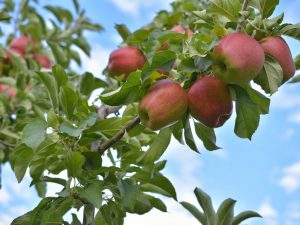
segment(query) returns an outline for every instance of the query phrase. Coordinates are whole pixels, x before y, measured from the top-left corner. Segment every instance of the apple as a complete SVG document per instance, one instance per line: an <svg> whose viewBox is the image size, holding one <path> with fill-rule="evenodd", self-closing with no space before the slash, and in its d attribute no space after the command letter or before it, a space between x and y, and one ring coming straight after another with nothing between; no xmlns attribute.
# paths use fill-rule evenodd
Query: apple
<svg viewBox="0 0 300 225"><path fill-rule="evenodd" d="M261 46L255 39L251 37L246 34L240 32L236 32L223 37L213 51L212 57L213 61L212 70L217 78L231 84L235 84L243 86L247 84L256 77L263 67L265 60L264 50Z"/></svg>
<svg viewBox="0 0 300 225"><path fill-rule="evenodd" d="M33 46L37 43L31 38L26 36L19 36L21 37L16 37L11 41L10 46L9 48L13 51L19 51L23 56L26 52L26 47L29 46Z"/></svg>
<svg viewBox="0 0 300 225"><path fill-rule="evenodd" d="M177 83L173 81L167 79L163 79L158 81L149 89L147 93L140 102L138 108L139 116L143 124L147 127L153 130L158 130L162 128L175 122L181 118L187 110L188 106L188 102L187 95L184 89Z"/></svg>
<svg viewBox="0 0 300 225"><path fill-rule="evenodd" d="M4 84L0 84L0 93L7 92L7 95L9 99L15 96L17 91L16 88L9 86L11 85Z"/></svg>
<svg viewBox="0 0 300 225"><path fill-rule="evenodd" d="M113 51L110 55L107 69L110 75L115 76L125 75L126 79L130 73L142 68L144 65L146 61L146 59L142 51L135 47L124 47Z"/></svg>
<svg viewBox="0 0 300 225"><path fill-rule="evenodd" d="M52 65L51 60L45 56L41 55L34 55L34 60L43 68L50 69Z"/></svg>
<svg viewBox="0 0 300 225"><path fill-rule="evenodd" d="M170 30L172 31L180 33L182 33L186 32L188 35L189 36L191 37L193 34L193 32L188 28L184 30L184 29L181 25L177 25L175 26Z"/></svg>
<svg viewBox="0 0 300 225"><path fill-rule="evenodd" d="M283 72L283 82L284 82L290 79L295 73L296 69L290 49L284 39L279 36L270 36L261 40L261 45L264 50L264 52L274 57L278 62L282 68Z"/></svg>
<svg viewBox="0 0 300 225"><path fill-rule="evenodd" d="M233 104L228 85L224 82L212 76L208 77L207 76L198 79L191 87L188 92L188 98L189 112L194 118L208 127L212 128L216 128L222 126L230 117L232 113Z"/></svg>

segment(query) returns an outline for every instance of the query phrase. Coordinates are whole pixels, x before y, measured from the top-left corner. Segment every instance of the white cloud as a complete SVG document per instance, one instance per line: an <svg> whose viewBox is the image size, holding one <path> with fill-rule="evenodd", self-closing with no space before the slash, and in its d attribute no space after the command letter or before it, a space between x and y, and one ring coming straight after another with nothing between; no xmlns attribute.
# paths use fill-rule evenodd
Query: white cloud
<svg viewBox="0 0 300 225"><path fill-rule="evenodd" d="M291 85L285 84L285 86L281 87L279 91L272 96L272 106L276 107L277 108L289 109L293 109L300 106L300 99L299 94L295 94L296 90L298 89L297 85Z"/></svg>
<svg viewBox="0 0 300 225"><path fill-rule="evenodd" d="M162 9L167 8L170 2L174 1L172 0L163 0L165 1L157 0L146 1L144 0L108 0L111 2L118 8L122 11L130 14L131 16L136 17L140 15L142 9L148 9L154 7L158 7Z"/></svg>
<svg viewBox="0 0 300 225"><path fill-rule="evenodd" d="M290 140L296 133L295 129L290 128L288 129L282 134L281 139L284 140Z"/></svg>
<svg viewBox="0 0 300 225"><path fill-rule="evenodd" d="M281 186L289 193L291 193L299 189L300 187L300 162L297 162L292 165L288 167L287 167L283 170L284 176L280 179L279 184Z"/></svg>
<svg viewBox="0 0 300 225"><path fill-rule="evenodd" d="M300 123L300 112L296 112L296 113L291 114L288 118L289 121L297 123Z"/></svg>
<svg viewBox="0 0 300 225"><path fill-rule="evenodd" d="M8 215L2 214L0 212L0 219L1 217L0 221L0 225L7 225L11 223L13 219L14 218Z"/></svg>
<svg viewBox="0 0 300 225"><path fill-rule="evenodd" d="M274 208L270 202L269 200L266 200L262 202L258 210L258 211L262 217L263 216L265 224L266 225L278 225L277 219L278 215L278 212Z"/></svg>
<svg viewBox="0 0 300 225"><path fill-rule="evenodd" d="M5 205L7 205L9 202L11 198L10 194L5 190L7 189L1 189L0 192L0 204Z"/></svg>

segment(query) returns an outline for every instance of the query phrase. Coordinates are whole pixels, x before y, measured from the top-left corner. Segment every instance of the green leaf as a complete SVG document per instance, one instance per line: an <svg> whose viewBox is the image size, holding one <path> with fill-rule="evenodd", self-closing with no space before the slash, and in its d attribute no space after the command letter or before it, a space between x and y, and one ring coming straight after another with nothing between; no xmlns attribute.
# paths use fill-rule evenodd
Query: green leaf
<svg viewBox="0 0 300 225"><path fill-rule="evenodd" d="M172 130L168 127L160 130L159 134L156 136L149 148L141 157L137 159L137 162L140 163L144 164L144 165L153 163L154 162L160 158L166 150L171 140Z"/></svg>
<svg viewBox="0 0 300 225"><path fill-rule="evenodd" d="M81 37L78 38L73 40L73 43L79 47L87 56L90 56L90 51L91 51L89 43L87 42L85 38Z"/></svg>
<svg viewBox="0 0 300 225"><path fill-rule="evenodd" d="M156 53L152 59L152 63L151 60L149 65L149 62L145 64L143 69L142 72L142 79L144 82L147 78L148 79L152 72L153 72L157 70L170 71L172 68L176 59L176 53L172 51L167 50L165 51L161 51Z"/></svg>
<svg viewBox="0 0 300 225"><path fill-rule="evenodd" d="M82 153L85 158L85 163L83 167L86 170L95 170L100 168L102 164L102 159L99 153L95 152L84 152Z"/></svg>
<svg viewBox="0 0 300 225"><path fill-rule="evenodd" d="M53 54L55 58L57 63L63 66L67 66L68 62L68 59L66 54L63 50L62 47L57 44L53 42L47 41L49 42L47 42L50 47Z"/></svg>
<svg viewBox="0 0 300 225"><path fill-rule="evenodd" d="M118 32L119 34L122 38L124 42L128 39L127 38L131 35L131 33L127 26L123 24L117 24L116 23L115 28Z"/></svg>
<svg viewBox="0 0 300 225"><path fill-rule="evenodd" d="M102 214L101 210L99 210L96 215L94 223L94 225L108 225L105 220L105 219Z"/></svg>
<svg viewBox="0 0 300 225"><path fill-rule="evenodd" d="M59 121L58 117L54 111L52 110L54 109L50 109L48 113L47 114L47 122L50 127L55 128L58 126L59 126Z"/></svg>
<svg viewBox="0 0 300 225"><path fill-rule="evenodd" d="M72 221L71 225L82 225L79 219L78 219L76 214L72 213Z"/></svg>
<svg viewBox="0 0 300 225"><path fill-rule="evenodd" d="M36 119L28 124L23 128L22 135L22 143L25 143L26 145L34 150L36 150L39 145L45 140L46 136L47 124L44 120L38 119Z"/></svg>
<svg viewBox="0 0 300 225"><path fill-rule="evenodd" d="M279 3L279 0L250 0L250 4L259 10L263 18L267 18L267 17L271 16L274 11L276 7Z"/></svg>
<svg viewBox="0 0 300 225"><path fill-rule="evenodd" d="M48 73L41 72L37 72L37 74L45 86L46 88L50 99L53 107L55 111L57 109L59 104L58 95L58 89L57 84L54 77L52 76Z"/></svg>
<svg viewBox="0 0 300 225"><path fill-rule="evenodd" d="M73 116L74 116L74 112L76 108L78 99L77 93L73 91L74 90L70 87L68 86L64 86L62 87L61 88L59 96L60 104L60 105L66 115L70 118Z"/></svg>
<svg viewBox="0 0 300 225"><path fill-rule="evenodd" d="M84 186L79 192L80 197L85 199L99 209L101 207L102 203L102 197L103 185L102 181L96 181L98 180L94 181L93 181Z"/></svg>
<svg viewBox="0 0 300 225"><path fill-rule="evenodd" d="M140 76L141 76L141 72L134 72L129 75L129 76L127 80L121 87L114 91L107 93L101 95L100 97L101 101L108 105L114 106L118 106L123 104L127 104L133 101L134 100L141 85L141 81Z"/></svg>
<svg viewBox="0 0 300 225"><path fill-rule="evenodd" d="M22 144L15 149L11 155L11 161L14 172L19 183L21 182L25 174L30 162L32 159L34 155L34 153L32 149L23 144Z"/></svg>
<svg viewBox="0 0 300 225"><path fill-rule="evenodd" d="M45 198L47 189L47 186L45 182L40 182L36 184L35 187L39 197L41 198Z"/></svg>
<svg viewBox="0 0 300 225"><path fill-rule="evenodd" d="M101 208L101 212L104 218L107 225L123 225L124 221L125 213L116 203L110 200L107 204L103 205ZM102 225L106 223L101 224Z"/></svg>
<svg viewBox="0 0 300 225"><path fill-rule="evenodd" d="M57 64L52 67L52 72L55 78L57 83L57 87L60 88L62 86L67 85L68 80L68 76L66 72L65 72L63 67Z"/></svg>
<svg viewBox="0 0 300 225"><path fill-rule="evenodd" d="M147 183L141 185L141 190L144 192L149 192L158 194L163 195L169 197L173 197L170 194L161 188L155 185Z"/></svg>
<svg viewBox="0 0 300 225"><path fill-rule="evenodd" d="M261 86L263 90L267 93L273 94L278 91L278 87L280 87L282 83L283 79L283 72L281 67L277 61L272 57L268 55L266 55L266 60L264 66L262 70L254 80L254 82Z"/></svg>
<svg viewBox="0 0 300 225"><path fill-rule="evenodd" d="M280 34L288 36L297 40L300 41L300 24L286 24L284 25L283 25L281 29L279 31Z"/></svg>
<svg viewBox="0 0 300 225"><path fill-rule="evenodd" d="M186 144L194 151L199 153L198 149L194 140L194 139L190 125L189 116L187 115L185 119L184 117L184 135Z"/></svg>
<svg viewBox="0 0 300 225"><path fill-rule="evenodd" d="M211 12L220 14L224 16L233 21L237 21L235 20L239 17L239 13L242 7L241 2L238 0L212 0L211 2L210 0L211 8L206 12Z"/></svg>
<svg viewBox="0 0 300 225"><path fill-rule="evenodd" d="M161 199L153 197L154 196L146 195L146 197L150 202L152 206L159 210L163 212L167 212L167 208L163 201Z"/></svg>
<svg viewBox="0 0 300 225"><path fill-rule="evenodd" d="M232 225L238 225L245 220L250 218L257 217L261 217L259 218L263 217L257 213L253 211L245 211L243 212L242 212L236 216L235 216L233 220Z"/></svg>
<svg viewBox="0 0 300 225"><path fill-rule="evenodd" d="M120 180L118 183L118 187L121 195L122 206L131 211L133 211L136 203L136 201L141 192L140 191L139 186L128 179L124 180Z"/></svg>
<svg viewBox="0 0 300 225"><path fill-rule="evenodd" d="M161 174L158 174L158 175L151 179L148 179L145 181L151 184L155 185L159 187L165 191L176 200L177 200L177 196L176 191L174 187L171 182L170 182L168 178L167 178Z"/></svg>
<svg viewBox="0 0 300 225"><path fill-rule="evenodd" d="M78 0L73 0L74 7L75 7L77 13L79 10L79 5Z"/></svg>
<svg viewBox="0 0 300 225"><path fill-rule="evenodd" d="M203 144L207 150L212 151L220 149L221 148L216 145L216 136L214 130L214 129L207 127L204 125L200 123L194 122L195 130L196 133L198 137L202 140Z"/></svg>
<svg viewBox="0 0 300 225"><path fill-rule="evenodd" d="M80 92L85 95L89 96L92 92L94 90L101 87L106 87L107 85L105 82L100 79L93 76L94 75L86 71L86 73L82 75L80 85Z"/></svg>
<svg viewBox="0 0 300 225"><path fill-rule="evenodd" d="M296 83L300 82L300 75L297 75L293 77L289 82L290 83Z"/></svg>
<svg viewBox="0 0 300 225"><path fill-rule="evenodd" d="M207 219L208 222L209 220L209 224L215 224L216 217L215 214L215 210L214 212L212 201L209 195L208 195L199 188L196 188L194 191L195 194L198 201L198 202L203 210L204 213Z"/></svg>
<svg viewBox="0 0 300 225"><path fill-rule="evenodd" d="M246 91L240 87L236 86L234 86L235 91L236 95L236 113L237 115L235 123L235 134L240 137L243 138L247 138L251 140L251 138L253 134L257 128L259 124L260 114L260 109L257 104L254 103Z"/></svg>
<svg viewBox="0 0 300 225"><path fill-rule="evenodd" d="M234 214L234 208L236 201L232 199L229 198L229 199L224 200L219 207L217 213L217 223L215 224L222 225L226 225L231 224Z"/></svg>
<svg viewBox="0 0 300 225"><path fill-rule="evenodd" d="M180 202L180 204L194 216L202 225L207 225L207 221L205 216L204 213L200 212L195 206L187 202Z"/></svg>
<svg viewBox="0 0 300 225"><path fill-rule="evenodd" d="M300 55L297 55L294 60L294 63L296 67L296 70L299 70L300 68Z"/></svg>
<svg viewBox="0 0 300 225"><path fill-rule="evenodd" d="M250 87L248 87L247 90L247 92L252 101L259 107L262 114L267 114L269 113L270 103L270 99L265 96L259 92L254 89L253 89Z"/></svg>
<svg viewBox="0 0 300 225"><path fill-rule="evenodd" d="M75 177L76 177L80 176L82 172L82 168L84 164L85 160L84 156L78 152L67 152L65 161L65 165L67 169L68 173L68 176Z"/></svg>

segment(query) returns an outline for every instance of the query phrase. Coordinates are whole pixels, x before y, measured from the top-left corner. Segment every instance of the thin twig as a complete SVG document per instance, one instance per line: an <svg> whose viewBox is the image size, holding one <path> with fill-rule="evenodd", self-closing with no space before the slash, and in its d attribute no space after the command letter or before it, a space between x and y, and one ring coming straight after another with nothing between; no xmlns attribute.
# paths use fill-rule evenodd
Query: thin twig
<svg viewBox="0 0 300 225"><path fill-rule="evenodd" d="M16 144L11 144L6 142L2 140L0 140L0 144L6 147L13 148L17 147L16 146Z"/></svg>
<svg viewBox="0 0 300 225"><path fill-rule="evenodd" d="M242 12L247 10L248 4L249 4L249 0L244 0L242 7L242 11L241 9ZM237 31L240 32L242 28L242 25L240 21L237 26Z"/></svg>
<svg viewBox="0 0 300 225"><path fill-rule="evenodd" d="M140 118L137 116L132 120L117 133L110 139L106 142L100 145L97 150L101 155L109 148L114 144L118 142L124 135L127 132L133 128L140 123Z"/></svg>

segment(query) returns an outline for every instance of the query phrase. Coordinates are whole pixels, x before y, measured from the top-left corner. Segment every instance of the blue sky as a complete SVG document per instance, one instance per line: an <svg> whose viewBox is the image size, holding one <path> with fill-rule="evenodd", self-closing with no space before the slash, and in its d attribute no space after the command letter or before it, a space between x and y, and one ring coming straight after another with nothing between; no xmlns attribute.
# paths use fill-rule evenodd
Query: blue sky
<svg viewBox="0 0 300 225"><path fill-rule="evenodd" d="M247 225L300 225L300 148L299 144L300 128L300 84L285 84L272 98L270 114L261 118L259 128L253 137L252 141L240 139L234 135L234 115L223 127L216 130L218 143L223 149L212 153L205 151L200 142L196 142L201 147L201 155L196 154L173 140L164 157L169 160L164 174L171 179L177 189L179 199L196 203L192 192L197 185L212 196L216 205L226 198L230 197L237 200L237 211L252 209L258 211L264 216L264 220L258 219L248 220ZM169 1L153 0L149 1L143 0L113 0L87 1L79 0L91 18L105 26L105 31L99 34L87 34L92 44L92 56L90 60L84 57L83 64L84 69L92 72L96 75L100 75L102 70L106 66L109 53L119 45L120 39L113 27L115 23L125 23L132 31L149 22L155 13L161 9L167 9ZM3 188L0 192L0 225L8 225L13 218L33 208L39 202L34 190L28 188L30 181L28 177L21 184L17 184L16 178L6 165L3 169ZM162 225L197 225L197 221L192 217L174 201L166 199L168 205L169 213L163 213L154 210L144 216L130 215L125 221L125 225L136 225L140 224L149 225L154 223ZM286 16L286 22L300 23L300 15L298 11L300 7L300 1L282 1L275 14L276 15L284 11ZM300 52L300 43L287 38L294 56ZM53 195L57 190L55 186L49 186L49 195ZM62 1L51 0L51 4L61 4ZM67 6L71 1L63 1Z"/></svg>

